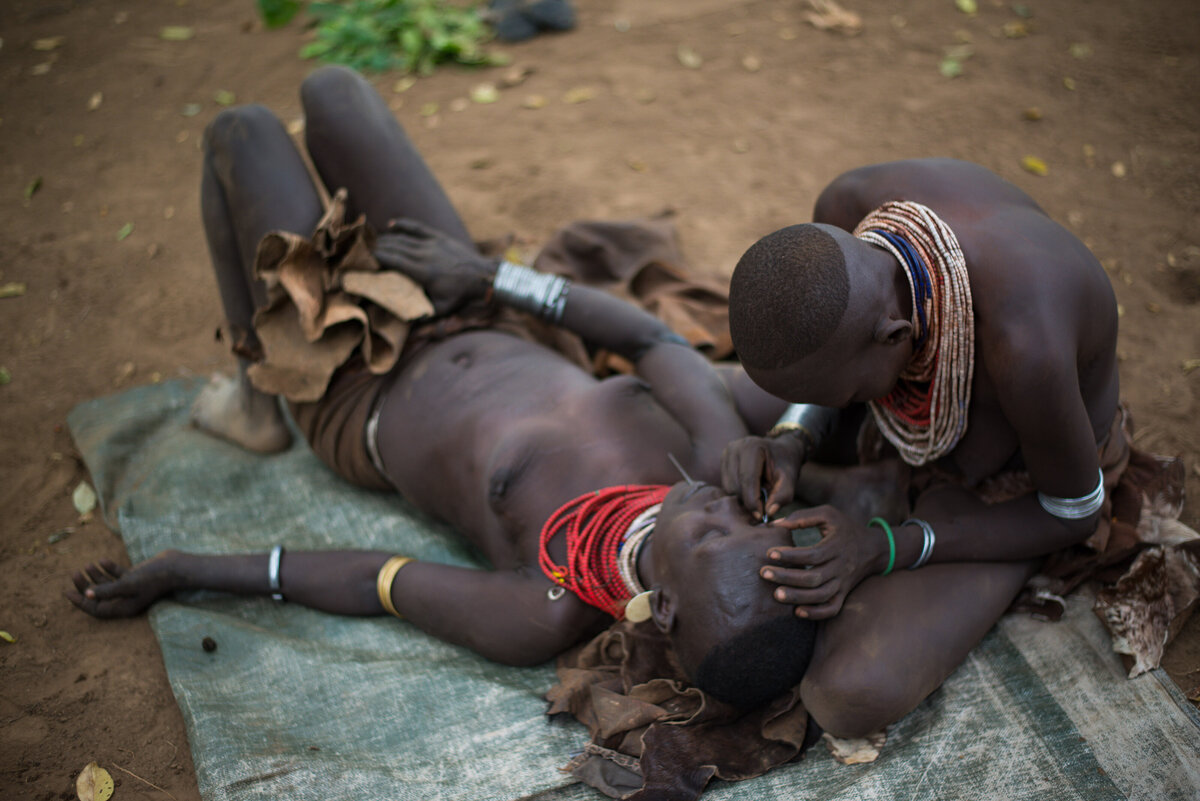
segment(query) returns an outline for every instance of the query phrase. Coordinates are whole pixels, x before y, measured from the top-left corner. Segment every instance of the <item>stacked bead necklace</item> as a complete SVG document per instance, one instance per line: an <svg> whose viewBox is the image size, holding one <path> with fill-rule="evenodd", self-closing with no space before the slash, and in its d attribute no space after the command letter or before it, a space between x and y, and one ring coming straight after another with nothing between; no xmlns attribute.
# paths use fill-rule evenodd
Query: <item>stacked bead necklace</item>
<svg viewBox="0 0 1200 801"><path fill-rule="evenodd" d="M653 528L656 515L670 487L665 485L631 485L605 488L573 499L562 506L547 520L541 531L539 543L539 566L550 580L570 590L582 600L621 620L625 615L625 605L635 595L643 591L636 572L636 555ZM556 564L549 555L548 544L560 531L566 536L567 560L565 565Z"/></svg>
<svg viewBox="0 0 1200 801"><path fill-rule="evenodd" d="M866 216L855 229L854 236L889 251L903 266L913 297L914 354L893 390L885 397L869 404L879 428L908 464L919 466L947 454L958 444L966 430L974 361L974 314L965 258L953 232L930 208L910 201L888 202Z"/></svg>

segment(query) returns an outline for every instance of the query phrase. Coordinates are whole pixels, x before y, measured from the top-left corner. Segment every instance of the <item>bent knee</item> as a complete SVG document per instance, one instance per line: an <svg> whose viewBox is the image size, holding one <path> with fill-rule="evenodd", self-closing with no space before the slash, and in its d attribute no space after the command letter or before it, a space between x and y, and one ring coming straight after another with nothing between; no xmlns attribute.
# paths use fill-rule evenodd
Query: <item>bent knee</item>
<svg viewBox="0 0 1200 801"><path fill-rule="evenodd" d="M205 128L203 140L206 153L223 152L231 150L281 128L281 124L272 112L264 106L257 104L251 104L222 110Z"/></svg>
<svg viewBox="0 0 1200 801"><path fill-rule="evenodd" d="M936 687L906 685L900 675L880 675L879 671L840 671L833 675L831 671L809 671L801 683L801 698L806 709L823 730L838 738L861 738L878 731L897 721L913 709Z"/></svg>
<svg viewBox="0 0 1200 801"><path fill-rule="evenodd" d="M337 99L342 101L370 87L362 76L353 70L339 65L327 65L318 69L305 78L301 85L300 92L302 104L308 113L321 108L327 99Z"/></svg>

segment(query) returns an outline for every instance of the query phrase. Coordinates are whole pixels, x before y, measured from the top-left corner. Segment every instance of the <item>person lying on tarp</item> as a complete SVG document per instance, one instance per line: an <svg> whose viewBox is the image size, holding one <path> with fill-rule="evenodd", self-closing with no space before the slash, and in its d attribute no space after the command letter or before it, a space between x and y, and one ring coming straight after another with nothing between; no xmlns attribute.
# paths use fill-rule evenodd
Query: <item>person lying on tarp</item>
<svg viewBox="0 0 1200 801"><path fill-rule="evenodd" d="M302 89L308 151L323 184L336 194L327 214L304 162L280 122L262 106L224 110L207 130L202 185L202 217L239 370L234 379L215 379L195 401L194 420L201 429L259 452L280 451L291 441L277 395L285 394L293 418L317 454L338 474L361 486L397 491L422 511L455 527L484 555L491 570L466 569L383 552L339 551L206 556L169 551L127 570L108 560L75 574L71 601L97 618L135 615L175 591L204 589L274 597L345 616L395 614L435 636L509 665L538 665L628 614L667 632L681 665L698 686L741 708L760 704L798 683L808 661L814 626L775 601L757 568L768 548L791 544L790 531L753 516L719 488L721 451L728 442L769 428L787 406L744 382L736 396L709 360L652 315L603 291L480 255L445 194L377 94L361 77L341 68L325 68L307 79ZM559 328L629 360L635 374L599 378L535 338ZM763 642L776 643L771 658L741 663L741 654ZM347 207L383 234L340 220ZM276 232L309 232L322 221L314 241ZM694 480L679 482L672 456ZM741 640L744 649L717 646Z"/></svg>

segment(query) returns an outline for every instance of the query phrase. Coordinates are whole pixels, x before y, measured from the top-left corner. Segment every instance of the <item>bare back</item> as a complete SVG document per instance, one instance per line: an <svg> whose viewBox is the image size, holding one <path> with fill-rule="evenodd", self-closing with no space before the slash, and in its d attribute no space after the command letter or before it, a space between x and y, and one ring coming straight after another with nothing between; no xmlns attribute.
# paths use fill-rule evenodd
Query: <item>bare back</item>
<svg viewBox="0 0 1200 801"><path fill-rule="evenodd" d="M970 481L974 482L1014 465L1021 443L1019 418L1025 414L1020 407L1030 405L1043 412L1054 403L1050 395L1053 382L1039 381L1038 369L1056 372L1056 366L1069 363L1090 424L1090 439L1079 425L1073 445L1090 449L1109 431L1119 396L1115 346L1117 327L1116 303L1109 281L1098 261L1077 238L1047 216L1030 196L979 165L944 158L876 164L845 174L828 187L815 205L814 220L850 230L870 211L890 200L911 200L932 208L954 231L966 256L975 311L977 347L969 429L949 458ZM1027 391L1041 386L1041 395Z"/></svg>

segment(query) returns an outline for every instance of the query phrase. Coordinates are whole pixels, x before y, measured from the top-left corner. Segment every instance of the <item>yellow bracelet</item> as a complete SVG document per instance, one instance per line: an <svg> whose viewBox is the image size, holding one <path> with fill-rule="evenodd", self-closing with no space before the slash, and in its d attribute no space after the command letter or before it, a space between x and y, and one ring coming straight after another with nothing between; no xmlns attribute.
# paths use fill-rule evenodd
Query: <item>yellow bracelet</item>
<svg viewBox="0 0 1200 801"><path fill-rule="evenodd" d="M396 576L401 568L415 560L411 557L396 555L389 558L380 569L377 578L377 591L380 602L385 611L403 620L403 615L395 608L391 596L391 590Z"/></svg>
<svg viewBox="0 0 1200 801"><path fill-rule="evenodd" d="M810 430L802 424L793 422L782 422L777 424L768 432L767 437L773 439L789 433L795 433L801 437L805 442L807 450L811 451L816 443Z"/></svg>

